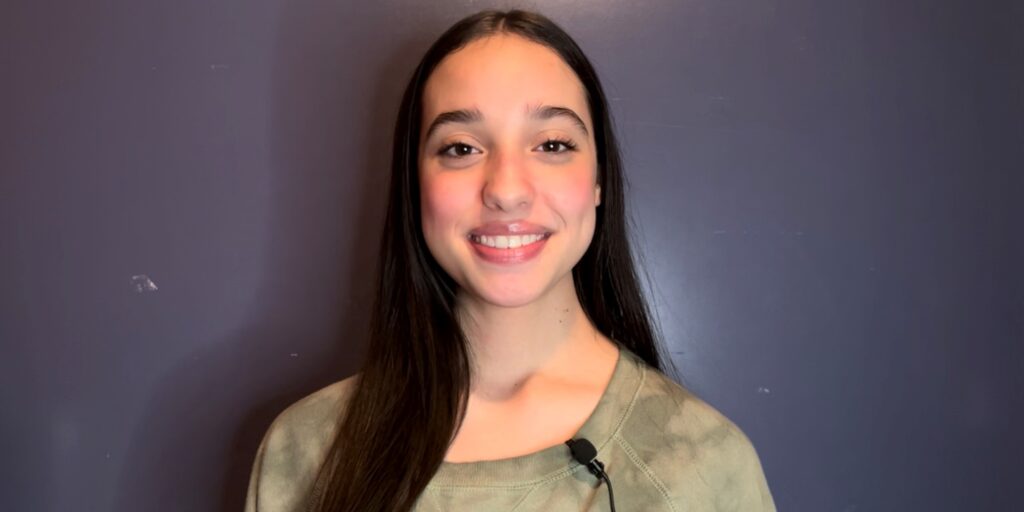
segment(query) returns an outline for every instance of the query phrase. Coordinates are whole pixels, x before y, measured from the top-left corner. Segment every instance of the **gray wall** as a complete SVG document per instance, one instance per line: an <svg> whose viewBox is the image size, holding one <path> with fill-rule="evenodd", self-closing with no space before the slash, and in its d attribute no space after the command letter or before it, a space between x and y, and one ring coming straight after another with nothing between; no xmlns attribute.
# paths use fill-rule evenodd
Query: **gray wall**
<svg viewBox="0 0 1024 512"><path fill-rule="evenodd" d="M624 145L633 214L663 332L686 384L740 425L757 446L779 508L796 511L1009 510L1012 485L1020 481L1024 297L1022 207L1022 7L1008 3L745 1L545 2L542 9L576 36L604 78ZM0 373L0 510L13 511L118 510L238 510L258 439L277 411L307 392L354 373L361 361L375 247L382 219L391 125L403 84L425 46L454 20L490 2L316 2L187 0L171 2L7 2L0 9Z"/></svg>

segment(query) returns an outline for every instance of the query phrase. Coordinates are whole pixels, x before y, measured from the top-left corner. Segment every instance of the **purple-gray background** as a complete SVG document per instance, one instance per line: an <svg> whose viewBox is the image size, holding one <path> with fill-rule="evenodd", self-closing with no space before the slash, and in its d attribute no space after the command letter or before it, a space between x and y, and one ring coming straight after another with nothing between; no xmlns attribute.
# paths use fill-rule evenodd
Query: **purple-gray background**
<svg viewBox="0 0 1024 512"><path fill-rule="evenodd" d="M362 356L372 268L384 205L392 123L401 89L425 46L455 19L488 5L539 7L577 38L604 79L624 147L630 201L656 310L675 361L689 386L739 424L756 445L780 511L1010 510L1021 475L1024 318L1022 222L1024 12L1019 2L630 1L511 3L488 2L76 1L7 1L0 9L0 509L6 511L240 510L255 446L272 417L294 399L355 372Z"/></svg>

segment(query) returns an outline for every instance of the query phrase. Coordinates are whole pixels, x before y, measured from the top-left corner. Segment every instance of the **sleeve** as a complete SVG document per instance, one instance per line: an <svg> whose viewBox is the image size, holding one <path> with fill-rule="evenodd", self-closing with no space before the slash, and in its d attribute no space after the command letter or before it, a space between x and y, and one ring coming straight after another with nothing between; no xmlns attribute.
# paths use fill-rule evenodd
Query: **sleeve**
<svg viewBox="0 0 1024 512"><path fill-rule="evenodd" d="M733 477L737 480L735 510L755 512L777 512L757 451L747 436L738 428L733 425L733 435L735 439L733 454L735 463Z"/></svg>
<svg viewBox="0 0 1024 512"><path fill-rule="evenodd" d="M269 429L262 439L256 454L251 471L245 502L244 512L258 512L261 510L259 506L260 485L262 473L264 455L269 434Z"/></svg>
<svg viewBox="0 0 1024 512"><path fill-rule="evenodd" d="M279 414L267 429L254 457L246 497L244 512L296 512L307 509L316 483L319 470L331 446L335 430L334 424L345 389L344 380L324 388L294 403Z"/></svg>

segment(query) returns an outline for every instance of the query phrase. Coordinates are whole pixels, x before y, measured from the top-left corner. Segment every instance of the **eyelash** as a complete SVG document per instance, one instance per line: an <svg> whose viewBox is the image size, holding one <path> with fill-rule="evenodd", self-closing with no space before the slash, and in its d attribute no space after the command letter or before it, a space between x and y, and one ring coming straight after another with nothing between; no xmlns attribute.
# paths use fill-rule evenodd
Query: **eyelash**
<svg viewBox="0 0 1024 512"><path fill-rule="evenodd" d="M563 151L542 151L547 153L560 154L576 151L577 145L569 139L557 138L549 138L540 144L540 146L545 146L552 143L563 145L566 149ZM452 155L446 154L452 149L461 146L473 148L470 145L459 142L455 142L446 145L439 149L437 153L440 156L457 159L463 158L469 155Z"/></svg>

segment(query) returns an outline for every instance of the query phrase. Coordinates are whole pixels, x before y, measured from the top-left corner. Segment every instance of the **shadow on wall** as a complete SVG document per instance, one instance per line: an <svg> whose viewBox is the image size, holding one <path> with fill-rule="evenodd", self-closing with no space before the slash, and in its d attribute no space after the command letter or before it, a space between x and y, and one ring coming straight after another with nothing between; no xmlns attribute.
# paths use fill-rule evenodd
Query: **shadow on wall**
<svg viewBox="0 0 1024 512"><path fill-rule="evenodd" d="M387 12L354 13L352 7L325 7L289 4L282 12L272 71L270 148L273 202L268 230L267 269L243 327L181 363L161 379L129 442L124 468L116 488L116 511L242 510L251 467L258 444L273 418L296 399L357 372L365 345L376 260L389 174L392 125L403 87L426 43L421 38L390 46L378 27L388 26ZM381 52L390 52L383 64L364 48L377 42ZM313 70L309 63L325 64Z"/></svg>

